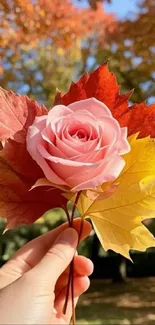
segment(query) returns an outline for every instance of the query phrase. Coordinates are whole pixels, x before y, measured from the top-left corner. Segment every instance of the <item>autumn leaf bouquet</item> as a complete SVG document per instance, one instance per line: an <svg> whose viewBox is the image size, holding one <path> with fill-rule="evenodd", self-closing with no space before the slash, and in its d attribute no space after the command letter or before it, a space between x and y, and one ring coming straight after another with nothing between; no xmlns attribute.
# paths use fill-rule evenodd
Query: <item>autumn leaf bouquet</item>
<svg viewBox="0 0 155 325"><path fill-rule="evenodd" d="M147 229L143 223L144 219L155 217L155 105L148 106L144 103L136 104L130 107L128 102L132 92L121 95L114 74L108 71L107 63L103 65L90 74L84 74L78 82L72 84L68 92L64 94L57 92L54 105L49 111L43 106L30 99L26 96L22 96L0 89L0 138L2 145L0 153L0 215L7 217L7 229L24 224L29 224L35 221L49 209L59 207L64 209L70 226L72 226L76 207L80 213L81 219L81 233L84 218L90 218L100 242L105 250L111 249L130 259L129 249L144 251L151 246L155 246L155 241L153 236ZM68 212L67 205L68 200L72 201L72 211ZM68 283L68 288L71 282L71 274Z"/></svg>

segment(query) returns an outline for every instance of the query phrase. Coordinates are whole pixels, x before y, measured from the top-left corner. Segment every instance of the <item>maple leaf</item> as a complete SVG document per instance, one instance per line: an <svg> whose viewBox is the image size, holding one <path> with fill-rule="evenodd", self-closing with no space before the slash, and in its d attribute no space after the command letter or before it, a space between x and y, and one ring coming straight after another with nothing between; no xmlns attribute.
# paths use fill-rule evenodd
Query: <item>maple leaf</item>
<svg viewBox="0 0 155 325"><path fill-rule="evenodd" d="M47 114L47 109L42 105L38 105L36 101L32 100L24 95L20 96L16 94L11 91L6 91L0 87L0 140L5 140L11 138L18 142L25 142L25 139L28 127L33 123L35 116L38 116Z"/></svg>
<svg viewBox="0 0 155 325"><path fill-rule="evenodd" d="M73 102L88 98L93 97L103 102L112 110L117 101L120 97L119 92L119 87L117 84L115 75L111 72L109 72L108 66L106 62L105 64L101 65L98 69L89 74L84 74L77 83L72 83L71 87L67 93L61 96L61 103L65 105L69 105Z"/></svg>
<svg viewBox="0 0 155 325"><path fill-rule="evenodd" d="M137 250L144 251L151 246L155 246L155 240L153 236L141 222L144 220L155 216L155 141L149 138L136 139L137 136L133 136L129 138L131 147L131 151L123 157L125 158L126 164L124 169L116 181L119 185L111 196L103 200L90 200L86 194L86 191L81 193L77 206L83 218L89 217L92 221L96 232L105 250L111 249L130 259L129 252L130 248Z"/></svg>
<svg viewBox="0 0 155 325"><path fill-rule="evenodd" d="M128 128L128 134L131 135L135 133L135 132L139 132L139 138L142 138L150 135L153 139L155 136L155 104L147 105L145 104L147 103L141 103L139 104L135 104L128 109L128 112L120 117L119 121L121 126L127 126Z"/></svg>
<svg viewBox="0 0 155 325"><path fill-rule="evenodd" d="M128 101L134 90L132 90L125 94L121 95L120 92L120 88L117 83L114 73L110 72L108 68L108 64L106 62L97 69L91 73L84 74L77 83L72 83L72 84L69 90L66 94L57 93L55 100L57 104L61 104L68 105L76 101L88 98L93 97L99 100L108 106L111 111L113 115L118 121L122 127L127 126L128 128L128 135L132 135L139 131L139 137L145 137L149 135L152 137L155 137L155 105L153 104L148 106L144 103L136 104L130 107L129 106Z"/></svg>
<svg viewBox="0 0 155 325"><path fill-rule="evenodd" d="M7 218L7 228L11 228L23 224L30 224L36 220L48 210L57 207L61 207L61 205L67 201L62 196L60 190L56 189L47 190L47 187L37 188L29 191L33 184L40 178L44 176L42 171L35 161L30 156L26 148L26 136L28 127L33 123L35 116L39 116L47 113L46 108L42 105L39 106L36 102L30 99L26 96L22 96L0 89L0 139L5 143L4 147L0 152L0 215Z"/></svg>

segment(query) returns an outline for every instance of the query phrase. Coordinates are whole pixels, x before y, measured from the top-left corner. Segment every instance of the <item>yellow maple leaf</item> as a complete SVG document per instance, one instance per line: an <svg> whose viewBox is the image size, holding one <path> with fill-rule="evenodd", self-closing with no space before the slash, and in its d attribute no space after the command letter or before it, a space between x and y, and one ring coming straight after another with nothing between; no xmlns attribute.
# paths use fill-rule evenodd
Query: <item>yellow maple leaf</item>
<svg viewBox="0 0 155 325"><path fill-rule="evenodd" d="M111 196L103 200L94 200L94 201L87 197L86 192L81 193L77 206L83 218L89 217L92 221L95 230L101 243L105 250L111 249L123 255L128 258L130 258L129 252L130 248L141 251L145 251L149 247L155 246L155 240L153 236L141 222L148 218L155 217L155 144L154 140L148 137L143 139L137 139L137 134L129 138L131 150L128 154L124 156L126 163L125 167L116 181L119 185Z"/></svg>

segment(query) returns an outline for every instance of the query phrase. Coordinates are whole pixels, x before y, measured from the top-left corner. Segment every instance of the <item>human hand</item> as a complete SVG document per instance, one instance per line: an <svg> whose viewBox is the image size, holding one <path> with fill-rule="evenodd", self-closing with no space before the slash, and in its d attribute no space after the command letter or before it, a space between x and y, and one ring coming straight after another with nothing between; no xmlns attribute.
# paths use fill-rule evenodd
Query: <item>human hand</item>
<svg viewBox="0 0 155 325"><path fill-rule="evenodd" d="M66 288L68 277L68 267L75 254L78 241L78 234L80 227L80 219L74 220L74 229L69 228L67 223L35 239L28 243L20 249L16 253L0 270L0 324L69 324L72 313L72 306L70 296L66 314L62 313L66 295ZM74 267L75 271L74 278L75 306L79 296L88 289L89 285L88 275L92 273L93 269L93 265L90 260L82 256L77 255L74 259ZM81 239L84 239L91 232L91 225L86 220L84 223Z"/></svg>

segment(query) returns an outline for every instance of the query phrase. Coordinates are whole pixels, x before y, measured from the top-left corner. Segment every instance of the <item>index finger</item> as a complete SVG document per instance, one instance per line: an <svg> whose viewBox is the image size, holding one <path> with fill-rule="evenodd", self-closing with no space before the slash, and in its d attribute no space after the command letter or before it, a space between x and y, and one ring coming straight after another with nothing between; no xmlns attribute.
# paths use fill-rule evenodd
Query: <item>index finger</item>
<svg viewBox="0 0 155 325"><path fill-rule="evenodd" d="M37 264L38 264L48 250L56 239L59 234L66 228L68 228L68 223L65 223L57 228L46 233L29 242L17 251L13 257L1 268L1 271L2 275L5 274L5 278L7 281L3 279L2 283L4 283L5 281L5 286L12 282L16 280L26 272L27 272ZM88 221L84 221L83 226L82 232L80 240L81 241L88 236L91 230L91 225ZM78 218L74 220L73 226L78 233L80 232L81 224L81 220L82 219ZM8 280L6 276L6 275L8 273L9 275ZM2 278L4 278L3 275Z"/></svg>

